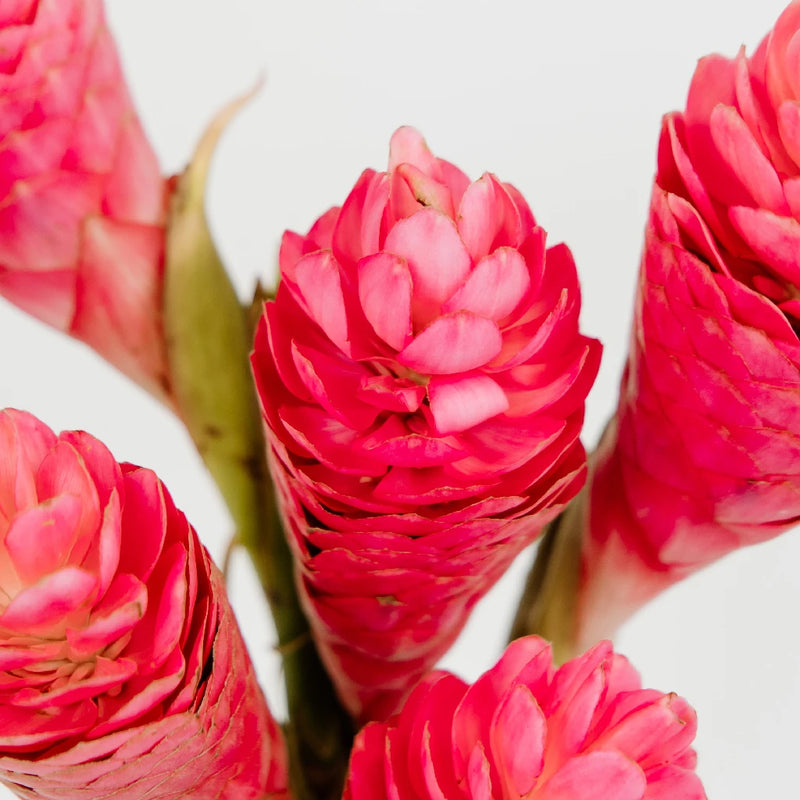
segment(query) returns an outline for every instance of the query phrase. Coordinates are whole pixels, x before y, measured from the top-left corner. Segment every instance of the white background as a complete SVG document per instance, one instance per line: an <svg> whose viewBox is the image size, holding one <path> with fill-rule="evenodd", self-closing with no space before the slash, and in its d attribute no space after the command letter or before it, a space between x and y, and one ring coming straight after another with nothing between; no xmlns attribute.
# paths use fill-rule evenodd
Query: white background
<svg viewBox="0 0 800 800"><path fill-rule="evenodd" d="M661 114L682 106L696 58L714 50L733 55L742 42L752 50L783 8L782 0L731 3L720 0L573 0L356 1L264 0L110 0L109 15L141 113L166 171L180 170L205 123L222 104L266 74L266 88L228 131L216 160L209 203L214 230L243 297L258 276L271 277L282 229L306 230L317 215L343 199L364 166L384 168L389 137L399 124L413 124L423 132L434 152L458 164L474 178L487 169L520 187L553 242L566 241L575 253L584 288L583 328L606 344L604 365L588 405L585 440L591 447L613 407L626 338ZM621 633L617 646L639 667L646 685L685 695L699 711L699 771L712 799L795 798L800 709L800 634L796 610L800 602L800 538L794 534L736 554L667 593L637 616ZM85 428L106 442L118 458L152 467L161 475L216 557L222 553L231 526L181 427L161 408L81 345L46 329L0 300L0 405L28 409L56 429ZM444 664L471 681L498 658L530 555L526 555L480 608ZM242 556L235 561L232 595L270 703L279 715L283 709L272 634L258 589Z"/></svg>

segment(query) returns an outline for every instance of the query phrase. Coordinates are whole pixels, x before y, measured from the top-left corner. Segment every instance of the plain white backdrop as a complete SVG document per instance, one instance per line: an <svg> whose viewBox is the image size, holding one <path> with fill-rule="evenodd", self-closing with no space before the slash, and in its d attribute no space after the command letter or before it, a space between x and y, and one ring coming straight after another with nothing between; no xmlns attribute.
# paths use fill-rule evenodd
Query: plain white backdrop
<svg viewBox="0 0 800 800"><path fill-rule="evenodd" d="M242 297L251 292L255 278L272 279L282 229L305 230L327 207L341 202L364 167L385 168L389 135L402 123L419 127L434 152L454 162L475 178L488 169L521 189L553 243L566 240L575 255L584 288L583 328L605 344L603 368L588 403L584 440L591 448L613 408L625 346L661 114L682 106L696 59L712 50L733 55L743 42L751 51L785 6L783 0L732 3L721 0L578 0L568 3L555 0L337 0L225 0L110 0L108 11L137 104L166 172L181 170L205 124L219 107L266 75L266 87L227 132L215 161L209 203L213 229ZM686 696L699 712L699 771L712 800L748 800L755 797L795 798L800 713L800 540L796 532L734 555L665 594L626 625L616 644L640 670L646 685ZM216 558L222 554L232 525L179 424L164 410L80 344L47 329L0 300L0 405L28 409L57 430L83 427L106 442L118 458L151 467L159 473ZM471 681L498 659L531 555L527 552L479 609L444 665ZM231 594L271 707L281 716L284 708L271 623L244 555L235 558Z"/></svg>

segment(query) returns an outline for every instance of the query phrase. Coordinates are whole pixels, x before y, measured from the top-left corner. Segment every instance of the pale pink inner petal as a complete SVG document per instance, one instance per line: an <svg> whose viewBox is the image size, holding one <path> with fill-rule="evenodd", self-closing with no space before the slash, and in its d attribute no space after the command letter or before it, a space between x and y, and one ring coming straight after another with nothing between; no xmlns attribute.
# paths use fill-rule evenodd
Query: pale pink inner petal
<svg viewBox="0 0 800 800"><path fill-rule="evenodd" d="M442 310L446 313L461 310L470 311L498 322L513 311L524 296L530 285L530 275L524 259L518 251L508 247L501 247L482 259L475 267L467 280L444 305Z"/></svg>
<svg viewBox="0 0 800 800"><path fill-rule="evenodd" d="M636 763L615 752L596 752L571 758L543 787L537 790L536 800L562 800L576 798L583 800L641 800L645 797L647 782L645 775Z"/></svg>
<svg viewBox="0 0 800 800"><path fill-rule="evenodd" d="M509 194L500 182L491 173L486 173L478 180L469 185L462 198L458 211L458 230L472 258L477 262L500 246L510 245L516 247L521 244L522 222L519 210Z"/></svg>
<svg viewBox="0 0 800 800"><path fill-rule="evenodd" d="M411 318L412 280L408 266L403 259L388 252L383 252L363 258L358 265L359 299L367 319L377 334L391 347L399 351L407 344L412 334Z"/></svg>
<svg viewBox="0 0 800 800"><path fill-rule="evenodd" d="M472 266L470 257L452 220L434 209L426 208L407 218L396 223L386 238L385 249L405 259L411 272L414 290L412 315L416 325L424 324L439 312L442 303L449 298L466 279Z"/></svg>
<svg viewBox="0 0 800 800"><path fill-rule="evenodd" d="M53 634L63 628L67 615L79 608L95 593L97 582L96 577L77 567L67 567L49 575L37 583L19 592L0 616L0 626L27 632L38 631L43 628L53 626Z"/></svg>
<svg viewBox="0 0 800 800"><path fill-rule="evenodd" d="M508 409L509 403L504 391L494 380L484 374L454 379L432 379L429 388L430 406L437 430L442 435L466 430Z"/></svg>
<svg viewBox="0 0 800 800"><path fill-rule="evenodd" d="M19 514L14 518L5 538L5 544L18 575L24 583L30 584L65 565L73 545L81 515L81 501L75 496L61 495Z"/></svg>
<svg viewBox="0 0 800 800"><path fill-rule="evenodd" d="M451 194L449 188L414 166L409 164L401 164L392 176L392 210L396 220L407 217L419 210L421 206L434 208L450 218L454 217L455 211Z"/></svg>
<svg viewBox="0 0 800 800"><path fill-rule="evenodd" d="M429 149L423 137L414 127L404 126L397 129L391 137L389 152L389 172L393 171L401 164L411 164L429 175L435 167L436 159Z"/></svg>
<svg viewBox="0 0 800 800"><path fill-rule="evenodd" d="M493 321L469 312L458 312L437 318L405 347L397 356L398 362L422 374L454 374L471 370L487 364L499 353L502 347L502 339L499 329Z"/></svg>
<svg viewBox="0 0 800 800"><path fill-rule="evenodd" d="M10 455L0 460L0 508L4 511L4 515L9 518L17 511L37 503L39 499L34 477L36 470L49 451L55 445L56 439L52 432L33 417L25 412L7 409L0 412L0 451Z"/></svg>

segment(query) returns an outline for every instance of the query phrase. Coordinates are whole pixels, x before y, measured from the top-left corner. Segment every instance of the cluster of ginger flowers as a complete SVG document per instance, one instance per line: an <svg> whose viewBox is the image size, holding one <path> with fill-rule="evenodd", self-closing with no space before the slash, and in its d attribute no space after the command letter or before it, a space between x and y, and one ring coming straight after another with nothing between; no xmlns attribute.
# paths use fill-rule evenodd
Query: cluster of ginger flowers
<svg viewBox="0 0 800 800"><path fill-rule="evenodd" d="M434 156L416 130L401 127L392 137L387 171L365 170L342 205L325 212L306 234L285 233L280 252L281 285L260 312L249 359L264 432L263 450L292 559L297 597L339 701L357 728L342 795L346 799L702 800L706 796L695 770L695 713L682 697L644 688L634 668L601 637L658 591L737 547L773 537L800 520L800 188L800 87L795 56L800 38L800 3L794 2L752 56L704 58L693 79L686 110L664 118L627 363L617 412L589 465L580 437L585 400L599 367L601 346L579 329L580 292L573 258L565 244L550 245L519 190L488 172L473 182L455 165ZM0 417L0 782L24 798L309 798L292 718L284 731L267 709L217 568L153 471L115 460L103 444L85 432L56 433L28 413L8 409ZM176 182L165 179L135 113L99 0L21 0L0 8L0 294L43 321L83 341L181 415L192 416L164 318ZM543 638L522 636L473 685L433 668L508 564L572 503L582 538L571 563L574 613L561 633L573 652L559 667Z"/></svg>

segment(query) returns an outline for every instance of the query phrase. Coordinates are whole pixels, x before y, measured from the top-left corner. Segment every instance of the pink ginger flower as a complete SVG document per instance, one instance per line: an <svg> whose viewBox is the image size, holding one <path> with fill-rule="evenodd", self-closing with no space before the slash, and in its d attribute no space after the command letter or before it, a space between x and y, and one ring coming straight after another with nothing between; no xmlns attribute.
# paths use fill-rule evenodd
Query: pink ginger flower
<svg viewBox="0 0 800 800"><path fill-rule="evenodd" d="M268 710L228 602L221 577L187 521L152 471L117 462L100 442L82 431L56 434L29 414L9 410L0 413L0 781L23 798L194 800L288 798L286 760L281 733Z"/></svg>
<svg viewBox="0 0 800 800"><path fill-rule="evenodd" d="M499 662L470 686L446 672L430 673L413 691L400 713L385 723L370 723L356 737L343 800L605 800L703 800L706 796L695 770L696 755L691 746L696 730L696 714L686 701L677 695L642 689L639 676L624 657L615 654L607 641L555 670L548 644L533 635L512 642Z"/></svg>
<svg viewBox="0 0 800 800"><path fill-rule="evenodd" d="M585 454L579 439L586 395L598 369L600 345L578 333L580 297L573 259L563 244L545 250L545 236L518 190L487 173L473 183L456 167L432 155L416 130L401 128L392 137L388 172L365 171L343 205L325 213L305 236L286 232L280 254L282 281L257 330L253 365L267 427L271 460L285 526L298 563L299 586L320 651L347 708L362 719L385 717L453 642L472 608L520 552L577 492L585 477Z"/></svg>
<svg viewBox="0 0 800 800"><path fill-rule="evenodd" d="M167 188L154 154L138 120L123 77L116 48L105 22L101 0L10 0L0 10L0 242L0 294L35 317L87 343L110 362L159 397L167 392L167 369L161 319L161 301Z"/></svg>
<svg viewBox="0 0 800 800"><path fill-rule="evenodd" d="M642 262L628 364L623 377L617 414L599 449L591 491L589 538L583 556L577 641L579 649L608 634L634 610L664 588L736 548L770 539L800 521L800 128L800 49L800 2L791 3L751 58L742 49L734 60L713 55L700 60L689 91L686 111L665 116L659 149L658 170Z"/></svg>

